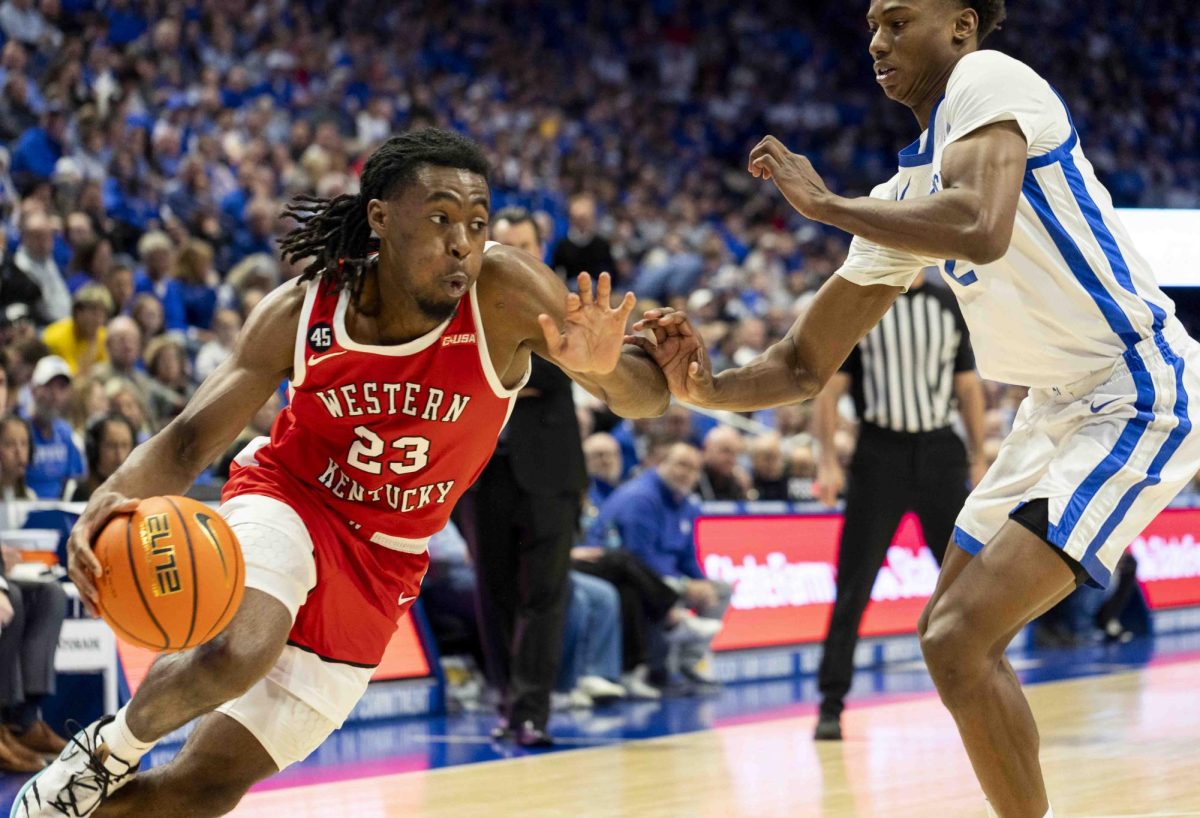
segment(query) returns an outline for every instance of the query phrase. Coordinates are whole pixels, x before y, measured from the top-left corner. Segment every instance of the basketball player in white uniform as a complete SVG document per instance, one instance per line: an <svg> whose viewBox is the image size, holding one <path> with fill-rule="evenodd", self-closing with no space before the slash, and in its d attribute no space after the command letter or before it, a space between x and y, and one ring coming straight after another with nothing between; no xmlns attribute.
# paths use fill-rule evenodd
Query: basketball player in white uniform
<svg viewBox="0 0 1200 818"><path fill-rule="evenodd" d="M1003 650L1024 625L1062 599L1083 581L1102 586L1125 548L1200 468L1200 346L1188 337L1122 225L1085 156L1063 100L1032 68L995 51L979 51L979 42L1004 19L1004 0L872 0L867 17L877 80L888 96L910 107L926 132L899 156L899 173L867 198L847 199L831 193L808 161L768 136L751 153L749 171L773 182L799 213L855 234L847 261L785 338L748 366L712 376L703 344L682 315L670 310L651 311L635 328L652 330L658 345L646 341L679 398L694 404L743 411L811 399L921 268L937 265L961 304L984 378L1031 387L998 458L961 513L936 591L919 623L922 649L941 698L953 715L991 810L1004 818L1042 818L1051 814L1039 764L1037 728Z"/></svg>

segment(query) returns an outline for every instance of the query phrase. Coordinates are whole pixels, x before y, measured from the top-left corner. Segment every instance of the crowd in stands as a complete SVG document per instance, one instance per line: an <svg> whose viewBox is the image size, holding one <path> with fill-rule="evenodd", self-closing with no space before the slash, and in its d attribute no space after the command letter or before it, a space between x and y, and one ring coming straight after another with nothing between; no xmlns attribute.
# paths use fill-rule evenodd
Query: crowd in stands
<svg viewBox="0 0 1200 818"><path fill-rule="evenodd" d="M701 328L717 368L744 364L781 336L844 256L848 237L807 222L743 169L748 148L768 132L809 156L837 191L860 195L893 173L896 151L917 136L910 114L882 97L872 76L864 5L673 0L633 3L491 0L470 4L309 0L3 0L0 4L0 286L0 409L28 420L28 475L4 492L83 500L129 451L176 415L202 379L229 355L246 316L269 290L300 272L278 258L278 242L291 225L282 208L293 195L353 192L364 158L392 132L425 125L452 127L484 143L493 161L492 206L519 205L535 211L548 239L548 262L565 274L608 271L645 301L686 307ZM1046 2L1018 9L992 43L1049 74L1071 107L1087 153L1119 205L1200 207L1200 24L1182 0ZM815 460L806 407L786 407L722 425L677 406L656 421L619 422L598 407L584 405L594 521L585 521L580 547L611 549L613 533L642 549L646 533L609 510L610 493L652 505L673 524L695 511L693 500L811 500ZM721 589L695 590L702 578L681 542L658 542L643 556L701 618L720 615ZM989 446L994 450L1009 425L1021 391L989 384ZM264 433L280 403L272 401L242 438ZM848 418L836 439L841 458L855 445ZM205 478L219 485L228 456Z"/></svg>

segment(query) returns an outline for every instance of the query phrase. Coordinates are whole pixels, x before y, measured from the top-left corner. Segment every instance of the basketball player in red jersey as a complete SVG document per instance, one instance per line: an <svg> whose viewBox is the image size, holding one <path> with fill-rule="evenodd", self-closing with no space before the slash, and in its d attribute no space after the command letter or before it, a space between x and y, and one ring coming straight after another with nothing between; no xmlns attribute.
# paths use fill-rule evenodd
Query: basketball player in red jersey
<svg viewBox="0 0 1200 818"><path fill-rule="evenodd" d="M490 206L486 159L476 144L449 132L428 129L390 138L365 164L359 195L303 200L291 209L302 224L282 245L287 258L313 258L299 285L284 283L251 315L232 357L204 382L180 417L140 448L94 495L70 538L70 575L93 606L98 565L88 543L110 515L133 508L133 498L181 492L231 443L283 378L291 377L291 404L277 417L269 440L255 441L237 459L220 508L240 539L247 563L245 600L226 631L191 651L159 657L134 699L118 713L82 730L52 765L25 786L12 809L15 816L217 816L232 810L252 784L307 756L341 725L363 693L399 620L416 597L428 564L427 539L444 526L454 504L487 463L535 353L547 357L619 413L631 417L662 414L669 400L664 377L648 356L621 343L633 296L611 309L609 278L602 274L594 293L587 274L573 296L543 263L513 248L485 244ZM195 730L172 763L138 774L137 761L164 735L200 716ZM370 251L372 230L380 238L377 258Z"/></svg>

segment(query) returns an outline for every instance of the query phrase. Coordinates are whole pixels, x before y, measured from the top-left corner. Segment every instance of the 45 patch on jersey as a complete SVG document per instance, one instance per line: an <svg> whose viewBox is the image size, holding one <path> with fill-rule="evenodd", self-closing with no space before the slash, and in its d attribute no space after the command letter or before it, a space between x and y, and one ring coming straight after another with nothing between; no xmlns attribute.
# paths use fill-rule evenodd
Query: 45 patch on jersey
<svg viewBox="0 0 1200 818"><path fill-rule="evenodd" d="M323 322L312 325L310 328L307 341L311 350L318 353L324 352L332 346L333 342L332 326L328 323Z"/></svg>

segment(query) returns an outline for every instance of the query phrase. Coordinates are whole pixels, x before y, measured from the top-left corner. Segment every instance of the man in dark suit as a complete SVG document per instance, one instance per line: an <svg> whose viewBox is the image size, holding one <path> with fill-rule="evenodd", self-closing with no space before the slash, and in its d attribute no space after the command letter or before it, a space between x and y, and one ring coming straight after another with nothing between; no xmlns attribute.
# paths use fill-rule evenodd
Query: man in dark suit
<svg viewBox="0 0 1200 818"><path fill-rule="evenodd" d="M597 232L597 207L595 199L591 194L583 193L572 197L568 206L568 233L556 244L550 266L568 281L574 281L580 272L588 272L595 276L602 272L609 272L613 279L614 285L621 282L609 241Z"/></svg>
<svg viewBox="0 0 1200 818"><path fill-rule="evenodd" d="M587 479L570 379L551 363L534 358L530 380L521 392L495 453L477 483L475 552L482 637L489 659L491 678L504 689L503 720L492 735L528 746L543 746L553 743L546 731L552 693L560 664L564 623L569 594L570 553ZM496 241L518 247L541 259L544 253L537 224L526 210L504 209L493 217L492 236Z"/></svg>

